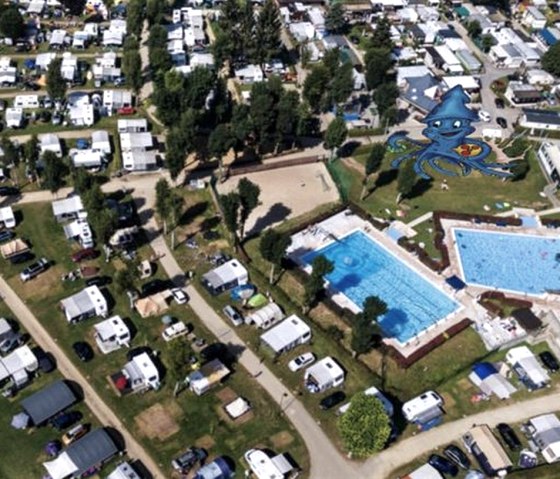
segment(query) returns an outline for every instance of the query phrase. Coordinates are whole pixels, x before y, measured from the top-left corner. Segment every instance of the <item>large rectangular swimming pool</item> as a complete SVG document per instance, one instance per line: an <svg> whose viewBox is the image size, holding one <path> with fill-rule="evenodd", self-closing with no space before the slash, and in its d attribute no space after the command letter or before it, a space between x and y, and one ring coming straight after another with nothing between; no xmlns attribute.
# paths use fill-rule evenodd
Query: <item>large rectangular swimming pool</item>
<svg viewBox="0 0 560 479"><path fill-rule="evenodd" d="M538 295L551 291L560 291L560 239L515 233L502 233L467 229L455 228L453 232L465 282L471 284L508 291Z"/></svg>
<svg viewBox="0 0 560 479"><path fill-rule="evenodd" d="M356 231L322 248L303 255L302 260L308 265L317 255L323 255L335 264L334 272L326 276L332 288L342 293L361 309L367 296L377 296L388 304L388 311L381 319L379 323L386 337L395 337L400 343L405 343L429 327L458 309L460 305L430 282L405 264L385 248L361 231Z"/></svg>

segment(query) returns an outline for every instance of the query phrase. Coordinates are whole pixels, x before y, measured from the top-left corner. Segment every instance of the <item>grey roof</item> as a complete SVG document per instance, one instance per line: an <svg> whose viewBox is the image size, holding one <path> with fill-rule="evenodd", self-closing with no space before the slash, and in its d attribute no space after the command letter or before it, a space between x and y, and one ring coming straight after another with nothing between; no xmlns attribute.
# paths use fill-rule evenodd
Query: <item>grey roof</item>
<svg viewBox="0 0 560 479"><path fill-rule="evenodd" d="M20 405L29 416L35 425L40 425L61 411L73 404L77 398L73 392L64 381L60 380L42 389L21 401Z"/></svg>
<svg viewBox="0 0 560 479"><path fill-rule="evenodd" d="M560 112L556 111L549 110L529 109L523 109L523 112L526 118L527 122L542 123L554 124L555 125L560 125Z"/></svg>
<svg viewBox="0 0 560 479"><path fill-rule="evenodd" d="M95 309L95 306L88 292L85 289L61 301L67 314L68 318L75 318L83 314L86 314Z"/></svg>
<svg viewBox="0 0 560 479"><path fill-rule="evenodd" d="M113 456L118 453L118 449L113 441L104 429L96 429L69 446L65 451L77 468L76 477L78 477L92 467L106 461Z"/></svg>
<svg viewBox="0 0 560 479"><path fill-rule="evenodd" d="M425 91L440 84L431 74L420 77L405 78L408 84L407 90L400 96L405 100L422 111L427 112L431 111L438 103L438 102L424 95Z"/></svg>
<svg viewBox="0 0 560 479"><path fill-rule="evenodd" d="M543 449L554 443L560 442L560 428L553 428L548 430L536 433L534 438L539 446Z"/></svg>

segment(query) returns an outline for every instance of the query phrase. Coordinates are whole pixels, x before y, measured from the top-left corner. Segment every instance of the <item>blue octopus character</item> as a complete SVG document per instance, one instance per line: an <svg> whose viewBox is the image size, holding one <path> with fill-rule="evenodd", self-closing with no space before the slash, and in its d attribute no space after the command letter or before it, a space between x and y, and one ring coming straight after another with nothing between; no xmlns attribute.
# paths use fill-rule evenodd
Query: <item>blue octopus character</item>
<svg viewBox="0 0 560 479"><path fill-rule="evenodd" d="M490 146L483 141L467 137L476 130L470 123L478 120L477 114L465 106L469 99L462 87L457 85L443 95L442 100L422 121L428 125L422 132L431 142L427 143L415 140L407 136L405 132L398 132L390 136L388 140L389 147L397 151L407 143L420 147L395 159L391 164L392 168L398 168L403 161L411 159L415 161L414 169L419 176L426 179L431 179L424 169L426 164L438 172L446 175L457 176L457 172L441 167L439 162L443 161L460 167L463 175L467 175L473 170L477 170L487 175L493 175L501 177L508 177L512 174L503 170L508 168L508 164L490 163L484 163L485 159L492 151Z"/></svg>

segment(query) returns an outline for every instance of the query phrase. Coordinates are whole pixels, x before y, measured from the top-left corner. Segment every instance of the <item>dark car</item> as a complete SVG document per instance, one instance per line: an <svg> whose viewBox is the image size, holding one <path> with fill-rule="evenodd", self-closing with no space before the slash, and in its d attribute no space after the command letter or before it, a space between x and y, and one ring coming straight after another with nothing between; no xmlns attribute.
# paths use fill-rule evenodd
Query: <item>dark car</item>
<svg viewBox="0 0 560 479"><path fill-rule="evenodd" d="M457 465L453 463L447 459L441 456L436 454L432 454L429 458L428 463L442 474L448 474L453 477L457 476L459 471Z"/></svg>
<svg viewBox="0 0 560 479"><path fill-rule="evenodd" d="M86 286L96 286L100 287L105 286L109 284L111 284L112 280L110 277L106 276L102 276L100 277L96 277L88 279L85 282Z"/></svg>
<svg viewBox="0 0 560 479"><path fill-rule="evenodd" d="M507 121L505 118L501 117L497 117L496 120L496 121L500 127L505 128L507 128Z"/></svg>
<svg viewBox="0 0 560 479"><path fill-rule="evenodd" d="M172 467L177 471L183 474L187 473L198 463L202 463L206 459L207 455L206 451L203 449L195 447L191 447L183 454L175 459L172 460Z"/></svg>
<svg viewBox="0 0 560 479"><path fill-rule="evenodd" d="M28 251L9 258L12 264L21 264L32 260L35 258L34 254Z"/></svg>
<svg viewBox="0 0 560 479"><path fill-rule="evenodd" d="M5 242L12 239L15 235L14 232L10 231L11 230L8 230L0 232L0 242Z"/></svg>
<svg viewBox="0 0 560 479"><path fill-rule="evenodd" d="M543 351L543 352L539 354L539 357L544 366L551 372L555 372L559 370L560 366L557 359L551 352L547 351Z"/></svg>
<svg viewBox="0 0 560 479"><path fill-rule="evenodd" d="M505 108L505 104L504 100L500 98L496 98L495 101L495 106L499 109L503 109Z"/></svg>
<svg viewBox="0 0 560 479"><path fill-rule="evenodd" d="M346 395L341 391L337 391L322 399L319 404L320 409L325 410L331 409L333 407L341 403L346 399Z"/></svg>
<svg viewBox="0 0 560 479"><path fill-rule="evenodd" d="M93 248L86 248L79 251L78 251L71 256L72 261L76 263L78 263L85 260L91 259L95 259L99 254L99 252Z"/></svg>
<svg viewBox="0 0 560 479"><path fill-rule="evenodd" d="M94 356L93 350L88 343L83 341L73 343L72 347L74 351L81 361L86 362L90 361Z"/></svg>
<svg viewBox="0 0 560 479"><path fill-rule="evenodd" d="M77 411L70 411L68 412L59 414L53 418L50 422L53 427L59 431L61 431L68 428L82 419L83 415Z"/></svg>
<svg viewBox="0 0 560 479"><path fill-rule="evenodd" d="M509 425L504 423L497 424L497 429L500 435L510 450L517 450L521 448L521 443L518 437L513 429Z"/></svg>
<svg viewBox="0 0 560 479"><path fill-rule="evenodd" d="M169 288L170 285L168 281L166 281L159 279L155 279L144 284L141 288L141 296L146 297L157 293Z"/></svg>
<svg viewBox="0 0 560 479"><path fill-rule="evenodd" d="M443 451L444 456L452 462L464 469L467 470L470 468L471 463L469 459L462 449L455 445L448 445Z"/></svg>
<svg viewBox="0 0 560 479"><path fill-rule="evenodd" d="M37 359L40 370L44 373L50 373L56 369L56 363L52 354L46 352L40 348L36 347L32 351L34 355Z"/></svg>
<svg viewBox="0 0 560 479"><path fill-rule="evenodd" d="M135 357L141 354L146 353L149 355L151 355L153 351L152 350L152 349L146 346L139 346L141 347L134 348L128 351L126 356L128 361L130 361Z"/></svg>
<svg viewBox="0 0 560 479"><path fill-rule="evenodd" d="M20 192L18 188L14 187L6 186L1 186L0 189L0 196L6 197L7 196L12 196L19 195Z"/></svg>

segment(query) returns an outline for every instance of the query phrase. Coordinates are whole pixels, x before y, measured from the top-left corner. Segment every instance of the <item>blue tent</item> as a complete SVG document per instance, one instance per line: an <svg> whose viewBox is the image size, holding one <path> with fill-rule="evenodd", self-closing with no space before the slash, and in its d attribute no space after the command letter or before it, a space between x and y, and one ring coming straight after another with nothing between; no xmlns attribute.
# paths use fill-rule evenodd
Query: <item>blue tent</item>
<svg viewBox="0 0 560 479"><path fill-rule="evenodd" d="M483 363L478 363L474 365L472 369L481 380L483 380L490 376L497 373L497 371L494 366L490 363L486 362L481 362Z"/></svg>
<svg viewBox="0 0 560 479"><path fill-rule="evenodd" d="M234 472L230 466L227 460L223 457L218 457L212 462L202 467L197 473L194 479L228 479L232 478Z"/></svg>
<svg viewBox="0 0 560 479"><path fill-rule="evenodd" d="M231 291L230 296L232 300L238 301L250 298L254 294L256 289L254 285L248 284L240 285L236 287Z"/></svg>
<svg viewBox="0 0 560 479"><path fill-rule="evenodd" d="M466 285L465 284L459 277L454 275L446 279L447 284L448 284L454 289L458 291L463 289Z"/></svg>
<svg viewBox="0 0 560 479"><path fill-rule="evenodd" d="M26 59L25 58L24 63L25 68L30 69L35 69L36 65L36 63L35 59Z"/></svg>

